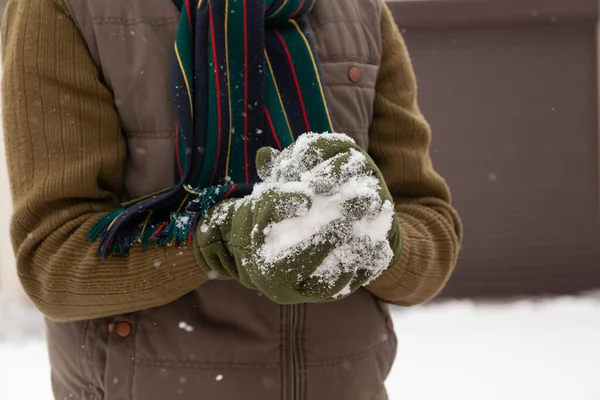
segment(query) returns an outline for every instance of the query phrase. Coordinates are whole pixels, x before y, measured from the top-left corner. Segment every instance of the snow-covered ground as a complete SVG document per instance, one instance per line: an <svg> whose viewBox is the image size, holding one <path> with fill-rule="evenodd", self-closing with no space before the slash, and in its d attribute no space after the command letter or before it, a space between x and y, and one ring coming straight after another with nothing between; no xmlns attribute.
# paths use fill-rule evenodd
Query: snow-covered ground
<svg viewBox="0 0 600 400"><path fill-rule="evenodd" d="M507 304L476 304L466 301L445 303L406 310L395 310L395 324L399 339L399 348L397 361L388 383L391 400L600 400L600 295L575 298L563 298L541 301L525 301ZM21 400L51 400L49 371L40 321L36 313L19 307L0 307L0 399Z"/></svg>

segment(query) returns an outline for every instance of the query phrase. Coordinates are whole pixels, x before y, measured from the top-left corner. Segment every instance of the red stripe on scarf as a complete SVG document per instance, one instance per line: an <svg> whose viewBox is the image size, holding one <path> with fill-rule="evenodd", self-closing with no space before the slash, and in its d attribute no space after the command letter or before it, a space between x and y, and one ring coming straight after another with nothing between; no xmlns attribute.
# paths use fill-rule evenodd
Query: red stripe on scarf
<svg viewBox="0 0 600 400"><path fill-rule="evenodd" d="M234 184L226 194L223 198L222 200L224 200L228 198L237 186L237 184Z"/></svg>
<svg viewBox="0 0 600 400"><path fill-rule="evenodd" d="M169 223L167 222L163 222L151 237L152 240L156 239L156 235L160 233ZM112 244L111 245L112 247Z"/></svg>
<svg viewBox="0 0 600 400"><path fill-rule="evenodd" d="M218 62L214 27L213 18L213 11L211 6L210 9L210 27L212 38L212 43L214 63L215 78L216 84L218 116L218 139L217 150L213 173L211 180L210 186L214 186L214 181L217 173L218 163L221 146L222 123L221 118L222 114L221 105L221 95L219 79Z"/></svg>
<svg viewBox="0 0 600 400"><path fill-rule="evenodd" d="M290 52L284 39L278 31L274 30L280 41L286 53L291 71L294 79L298 96L307 130L306 133L311 132L311 131L306 110L301 91L299 83L296 72Z"/></svg>
<svg viewBox="0 0 600 400"><path fill-rule="evenodd" d="M190 33L192 36L193 38L192 23L192 17L190 5L190 0L186 0L186 8L189 25L190 29Z"/></svg>
<svg viewBox="0 0 600 400"><path fill-rule="evenodd" d="M264 111L265 109L265 114L268 122L274 139L277 145L279 150L282 150L282 148L279 140L276 133L270 114L268 111L267 107L265 106Z"/></svg>
<svg viewBox="0 0 600 400"><path fill-rule="evenodd" d="M294 12L290 18L294 18L301 10L305 3L305 0L302 0L301 4L300 5L296 11Z"/></svg>

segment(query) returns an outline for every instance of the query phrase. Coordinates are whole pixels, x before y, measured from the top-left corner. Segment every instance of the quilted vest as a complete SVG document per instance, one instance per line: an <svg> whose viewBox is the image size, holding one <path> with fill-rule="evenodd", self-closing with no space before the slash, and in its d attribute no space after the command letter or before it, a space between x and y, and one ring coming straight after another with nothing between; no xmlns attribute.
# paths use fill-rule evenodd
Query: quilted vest
<svg viewBox="0 0 600 400"><path fill-rule="evenodd" d="M181 399L268 400L387 400L383 383L395 358L396 338L390 325L388 309L364 289L338 302L289 306L278 305L234 282L211 281L171 304L145 311L78 323L48 325L48 334L56 398L124 400ZM80 31L105 85L112 91L128 146L123 202L167 188L173 184L173 156L175 121L169 94L169 78L174 38L180 14L171 0L65 0L74 21ZM381 50L381 0L319 0L309 15L309 22L321 64L323 78L336 130L351 136L367 150Z"/></svg>

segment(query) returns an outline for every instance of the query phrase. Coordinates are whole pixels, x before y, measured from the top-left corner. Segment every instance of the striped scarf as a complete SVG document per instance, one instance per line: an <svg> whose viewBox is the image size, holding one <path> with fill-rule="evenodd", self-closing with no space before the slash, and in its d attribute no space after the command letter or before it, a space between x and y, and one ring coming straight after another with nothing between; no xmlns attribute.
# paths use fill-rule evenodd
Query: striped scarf
<svg viewBox="0 0 600 400"><path fill-rule="evenodd" d="M176 38L171 77L171 96L178 122L175 143L175 186L167 190L115 211L101 219L89 232L89 240L94 241L100 237L98 252L105 258L112 253L126 255L133 245L152 245L169 246L191 241L199 220L212 205L226 198L241 197L251 193L254 183L259 181L255 165L255 156L259 148L266 146L282 149L292 144L299 135L308 132L332 132L333 128L322 86L318 61L307 27L306 15L317 0L173 0L181 12Z"/></svg>

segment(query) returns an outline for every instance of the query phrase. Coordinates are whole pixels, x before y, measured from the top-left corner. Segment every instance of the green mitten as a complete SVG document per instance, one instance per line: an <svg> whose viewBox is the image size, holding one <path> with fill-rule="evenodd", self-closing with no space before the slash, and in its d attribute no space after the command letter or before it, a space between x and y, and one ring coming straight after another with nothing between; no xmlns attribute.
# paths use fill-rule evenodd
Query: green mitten
<svg viewBox="0 0 600 400"><path fill-rule="evenodd" d="M267 226L295 216L310 207L310 198L300 193L280 193L270 189L255 199L229 199L217 205L211 209L205 218L200 221L194 241L194 252L201 265L212 279L236 279L249 288L256 288L246 270L256 251L255 244Z"/></svg>
<svg viewBox="0 0 600 400"><path fill-rule="evenodd" d="M284 221L291 221L307 212L311 207L311 198L303 193L279 191L268 189L259 195L253 195L253 199L228 200L212 208L208 215L200 223L194 241L194 252L200 264L212 279L236 279L246 287L259 290L273 300L283 304L324 301L331 298L343 288L347 283L340 282L336 285L327 286L327 290L309 291L308 283L311 279L311 275L335 249L343 246L344 236L349 234L349 224L345 224L341 221L334 221L327 227L337 234L315 240L309 238L306 244L278 257L270 254L269 239L268 234L270 227L276 227Z"/></svg>
<svg viewBox="0 0 600 400"><path fill-rule="evenodd" d="M328 301L349 294L374 279L398 257L401 249L401 237L393 208L393 202L379 171L372 160L348 136L336 134L320 135L309 134L301 136L296 144L280 153L270 148L261 149L257 156L258 171L264 182L256 186L252 195L243 199L229 200L213 208L200 224L194 243L195 253L202 266L215 278L236 279L249 288L258 289L274 301L285 304Z"/></svg>

